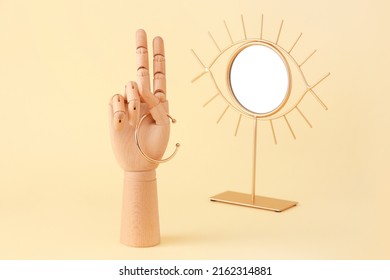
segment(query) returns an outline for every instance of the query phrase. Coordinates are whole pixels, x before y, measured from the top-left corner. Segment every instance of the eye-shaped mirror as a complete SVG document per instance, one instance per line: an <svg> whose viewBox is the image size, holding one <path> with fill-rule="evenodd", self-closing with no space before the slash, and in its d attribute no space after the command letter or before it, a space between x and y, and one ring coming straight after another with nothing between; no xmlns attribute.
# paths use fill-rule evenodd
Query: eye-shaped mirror
<svg viewBox="0 0 390 280"><path fill-rule="evenodd" d="M281 109L286 102L290 94L291 85L290 70L284 57L276 48L261 42L246 44L238 49L233 56L229 65L227 73L228 86L235 101L237 101L239 106L250 113L259 117L264 117L275 113Z"/></svg>
<svg viewBox="0 0 390 280"><path fill-rule="evenodd" d="M218 52L214 59L206 65L192 49L195 57L204 70L191 81L194 82L207 74L218 91L204 105L204 107L219 97L227 103L216 123L219 123L230 107L238 116L234 135L236 136L243 116L253 122L253 147L252 170L252 185L251 194L232 191L227 191L216 195L210 198L211 201L226 203L280 212L297 205L296 201L284 200L256 195L257 155L257 140L258 122L269 123L275 145L277 140L273 122L284 122L294 139L297 139L288 118L290 111L300 115L307 124L313 127L299 107L304 97L310 94L327 110L326 106L313 89L330 75L329 73L315 83L308 83L302 68L316 51L314 51L299 63L292 54L293 49L297 46L302 34L287 48L279 43L284 20L282 20L275 41L263 38L263 14L261 18L260 33L258 37L248 37L243 16L241 15L243 38L234 41L231 33L226 22L224 21L225 28L232 44L222 48L209 31L209 36ZM231 59L220 67L217 61L226 59ZM221 83L217 82L216 77L222 77L227 80ZM264 124L261 128L267 128ZM300 77L301 83L297 82ZM229 55L232 50L233 54Z"/></svg>

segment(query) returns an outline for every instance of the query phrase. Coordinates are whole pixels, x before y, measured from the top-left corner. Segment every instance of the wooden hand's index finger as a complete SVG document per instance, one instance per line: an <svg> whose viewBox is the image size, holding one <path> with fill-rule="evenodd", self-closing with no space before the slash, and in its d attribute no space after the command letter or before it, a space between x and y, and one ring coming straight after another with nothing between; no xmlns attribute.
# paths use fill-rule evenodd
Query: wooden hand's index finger
<svg viewBox="0 0 390 280"><path fill-rule="evenodd" d="M154 94L159 97L160 101L165 101L166 97L166 77L165 56L164 43L162 38L160 37L155 37L153 41L153 70L154 74L153 78L154 86Z"/></svg>

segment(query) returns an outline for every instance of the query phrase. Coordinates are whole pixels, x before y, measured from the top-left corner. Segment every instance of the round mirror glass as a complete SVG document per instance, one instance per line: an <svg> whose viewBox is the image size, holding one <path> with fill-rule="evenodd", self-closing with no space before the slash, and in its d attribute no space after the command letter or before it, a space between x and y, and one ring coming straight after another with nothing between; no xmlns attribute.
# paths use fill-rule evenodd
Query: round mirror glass
<svg viewBox="0 0 390 280"><path fill-rule="evenodd" d="M287 100L290 90L290 74L284 57L275 49L267 45L259 44L252 44L248 46L245 46L238 50L232 61L228 70L228 74L231 90L235 98L242 107L247 110L256 115L269 115L278 111L284 104Z"/></svg>

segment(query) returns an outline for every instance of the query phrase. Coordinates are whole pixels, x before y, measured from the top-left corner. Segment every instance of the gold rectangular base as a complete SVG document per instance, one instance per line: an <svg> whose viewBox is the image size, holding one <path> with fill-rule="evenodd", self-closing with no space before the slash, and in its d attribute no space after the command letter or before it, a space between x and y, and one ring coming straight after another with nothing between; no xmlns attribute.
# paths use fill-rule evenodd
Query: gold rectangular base
<svg viewBox="0 0 390 280"><path fill-rule="evenodd" d="M298 202L284 200L266 197L260 196L254 196L254 202L252 195L248 194L230 191L226 191L226 192L216 195L210 198L210 200L216 202L220 202L237 205L255 208L272 211L281 212L290 208L297 205Z"/></svg>

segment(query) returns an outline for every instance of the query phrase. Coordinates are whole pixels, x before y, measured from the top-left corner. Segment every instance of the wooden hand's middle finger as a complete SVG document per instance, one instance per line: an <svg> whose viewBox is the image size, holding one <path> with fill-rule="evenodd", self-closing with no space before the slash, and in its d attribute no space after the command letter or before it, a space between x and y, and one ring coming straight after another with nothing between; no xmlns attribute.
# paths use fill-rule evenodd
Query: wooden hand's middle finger
<svg viewBox="0 0 390 280"><path fill-rule="evenodd" d="M142 95L150 92L150 88L149 65L148 55L147 40L147 36L145 31L141 29L136 31L136 64L138 80L139 83L143 85L141 87L144 92L140 92L141 94Z"/></svg>
<svg viewBox="0 0 390 280"><path fill-rule="evenodd" d="M141 29L136 32L136 56L137 78L138 88L142 101L146 102L149 106L149 108L153 108L159 103L159 99L152 94L150 88L150 82L149 67L148 56L147 39L146 32Z"/></svg>
<svg viewBox="0 0 390 280"><path fill-rule="evenodd" d="M137 70L141 68L143 68L149 70L148 54L147 41L147 36L145 31L141 29L138 29L136 33L136 64Z"/></svg>

